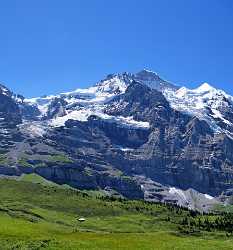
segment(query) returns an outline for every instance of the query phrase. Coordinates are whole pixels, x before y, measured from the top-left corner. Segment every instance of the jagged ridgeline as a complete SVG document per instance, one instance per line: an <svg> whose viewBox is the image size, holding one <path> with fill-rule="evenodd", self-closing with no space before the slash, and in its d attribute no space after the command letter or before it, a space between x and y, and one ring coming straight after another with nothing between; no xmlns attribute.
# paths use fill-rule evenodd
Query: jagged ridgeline
<svg viewBox="0 0 233 250"><path fill-rule="evenodd" d="M79 189L100 190L126 198L174 203L194 209L207 210L214 205L221 202L230 202L233 188L233 136L233 98L222 90L218 90L205 83L196 89L191 90L184 87L179 87L163 79L156 73L147 70L143 70L136 74L127 73L110 75L92 87L61 94L28 99L14 94L4 86L0 85L0 145L1 150L0 161L0 174L14 176L35 173L49 180L59 184L66 184Z"/></svg>

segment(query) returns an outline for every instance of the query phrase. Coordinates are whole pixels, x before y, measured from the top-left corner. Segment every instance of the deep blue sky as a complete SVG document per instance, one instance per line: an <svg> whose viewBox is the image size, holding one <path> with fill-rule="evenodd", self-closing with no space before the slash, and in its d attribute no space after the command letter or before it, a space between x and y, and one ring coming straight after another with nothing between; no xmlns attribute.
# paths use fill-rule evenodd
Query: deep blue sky
<svg viewBox="0 0 233 250"><path fill-rule="evenodd" d="M233 95L233 0L117 0L41 0L37 1L27 0L0 0L0 81L18 93L28 96L35 96L72 90L76 88L88 86L103 78L106 74L125 71L136 72L146 67L157 72L167 79L178 84L193 87L202 82L208 82L214 86L224 89Z"/></svg>

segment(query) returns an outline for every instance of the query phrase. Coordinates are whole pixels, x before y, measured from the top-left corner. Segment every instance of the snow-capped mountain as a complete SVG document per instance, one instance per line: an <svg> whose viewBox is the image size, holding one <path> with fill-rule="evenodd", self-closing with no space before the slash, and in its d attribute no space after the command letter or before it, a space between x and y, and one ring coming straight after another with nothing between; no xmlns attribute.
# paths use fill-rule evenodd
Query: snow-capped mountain
<svg viewBox="0 0 233 250"><path fill-rule="evenodd" d="M178 87L160 78L157 73L147 70L143 70L136 74L127 73L119 74L113 74L109 75L103 80L92 87L85 89L77 89L71 92L61 93L61 94L42 97L28 99L24 99L24 103L27 108L29 107L33 110L35 115L32 119L36 119L48 120L51 126L64 126L66 121L70 119L82 121L87 121L88 117L92 115L95 115L108 120L121 121L122 123L145 127L149 126L141 122L134 121L131 117L123 118L125 117L112 117L104 113L105 104L109 102L113 98L118 95L125 93L128 86L134 81L140 82L154 89L160 90L176 90ZM29 118L26 115L25 118Z"/></svg>
<svg viewBox="0 0 233 250"><path fill-rule="evenodd" d="M162 92L169 102L172 107L177 110L189 114L207 122L215 132L225 132L229 134L233 133L233 118L231 114L233 111L233 97L232 97L221 90L216 89L207 83L203 83L197 89L189 89L185 87L179 87L162 79L158 74L149 70L143 70L135 74L128 73L108 75L105 79L99 82L92 87L85 89L77 89L71 92L62 93L57 95L53 95L42 97L28 99L24 99L24 108L33 110L33 119L38 118L36 119L48 120L51 126L64 126L65 122L70 119L85 121L92 115L96 115L105 119L111 120L111 119L124 121L125 120L112 117L104 113L105 105L107 103L116 96L124 93L129 85L134 81L140 82L151 88ZM25 118L31 119L31 116ZM132 118L126 118L129 120Z"/></svg>
<svg viewBox="0 0 233 250"><path fill-rule="evenodd" d="M185 87L181 87L176 91L165 91L164 94L174 109L178 110L197 117L200 119L205 120L212 128L216 132L225 132L232 135L233 129L233 121L232 117L233 107L233 97L227 94L222 90L217 89L211 86L207 83L202 83L198 88L194 89L189 89Z"/></svg>
<svg viewBox="0 0 233 250"><path fill-rule="evenodd" d="M175 202L192 208L205 209L211 204L217 203L220 196L229 197L233 192L233 97L205 83L194 89L178 86L162 79L158 74L148 70L143 70L135 74L130 73L112 74L91 87L53 95L28 99L14 94L4 86L0 85L0 146L3 153L0 169L0 174L13 175L35 172L50 180L60 183L65 183L77 188L86 189L114 189L124 196L130 198L142 198L153 201Z"/></svg>

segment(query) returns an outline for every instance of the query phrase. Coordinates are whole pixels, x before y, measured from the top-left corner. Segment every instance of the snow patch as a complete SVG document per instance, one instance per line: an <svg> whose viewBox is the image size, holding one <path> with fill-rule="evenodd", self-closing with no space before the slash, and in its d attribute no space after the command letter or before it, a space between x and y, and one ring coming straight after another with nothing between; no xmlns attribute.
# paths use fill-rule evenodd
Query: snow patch
<svg viewBox="0 0 233 250"><path fill-rule="evenodd" d="M32 137L43 137L47 130L46 126L43 126L42 123L38 122L29 123L25 122L25 123L19 126L21 130L21 131L25 132L31 136Z"/></svg>
<svg viewBox="0 0 233 250"><path fill-rule="evenodd" d="M205 198L210 199L208 200L213 200L215 198L207 194L204 194Z"/></svg>
<svg viewBox="0 0 233 250"><path fill-rule="evenodd" d="M144 68L143 71L149 73L153 74L158 76L158 73L148 69Z"/></svg>
<svg viewBox="0 0 233 250"><path fill-rule="evenodd" d="M123 147L119 145L115 145L116 148L124 152L126 152L134 150L133 148Z"/></svg>
<svg viewBox="0 0 233 250"><path fill-rule="evenodd" d="M94 113L90 110L86 110L82 109L81 110L77 110L73 111L66 115L61 117L56 117L56 118L51 120L49 123L51 126L56 127L65 126L65 122L69 120L69 119L74 120L83 121L87 121L89 116L93 114Z"/></svg>
<svg viewBox="0 0 233 250"><path fill-rule="evenodd" d="M213 116L212 114L211 116L217 119L220 119L225 123L229 125L232 125L231 122L230 122L226 119L224 118L220 112L221 111L219 111L216 109L212 109L211 111L213 112Z"/></svg>
<svg viewBox="0 0 233 250"><path fill-rule="evenodd" d="M9 90L6 88L2 86L1 85L2 94L4 95L8 95L9 94Z"/></svg>
<svg viewBox="0 0 233 250"><path fill-rule="evenodd" d="M198 87L198 88L194 90L194 92L201 93L211 91L215 91L216 89L212 87L212 86L207 83L203 83L203 84Z"/></svg>
<svg viewBox="0 0 233 250"><path fill-rule="evenodd" d="M185 201L187 201L186 195L185 195L184 191L183 191L180 189L178 189L174 187L170 187L169 189L169 193L175 195L177 195Z"/></svg>
<svg viewBox="0 0 233 250"><path fill-rule="evenodd" d="M116 122L123 126L127 126L137 128L141 128L148 129L150 126L149 122L137 121L132 118L134 117L127 117L119 116L117 117L108 115L101 112L101 110L81 109L79 110L75 110L64 116L55 118L51 120L49 124L54 127L57 127L64 126L66 121L70 119L80 121L87 121L89 116L93 115L97 116L109 122Z"/></svg>
<svg viewBox="0 0 233 250"><path fill-rule="evenodd" d="M207 121L214 131L217 133L222 131L221 126L220 128L215 119L219 119L224 123L232 126L233 124L225 118L223 116L220 111L222 109L229 105L226 100L233 104L233 97L232 97L221 90L216 89L207 83L205 83L195 89L189 89L185 87L182 87L175 92L167 90L164 94L171 106L175 109L189 114L198 117L199 119ZM212 111L212 113L208 111Z"/></svg>

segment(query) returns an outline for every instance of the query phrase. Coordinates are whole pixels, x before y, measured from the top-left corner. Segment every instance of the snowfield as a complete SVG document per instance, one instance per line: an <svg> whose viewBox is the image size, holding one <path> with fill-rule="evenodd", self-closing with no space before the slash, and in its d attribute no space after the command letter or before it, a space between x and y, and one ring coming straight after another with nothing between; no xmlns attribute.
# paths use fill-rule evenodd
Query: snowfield
<svg viewBox="0 0 233 250"><path fill-rule="evenodd" d="M62 93L59 95L52 95L44 97L33 98L23 100L28 104L37 106L41 113L41 117L45 117L47 113L52 101L57 98L62 98L67 103L66 108L66 114L62 116L59 116L49 120L48 124L53 127L65 126L65 122L69 120L69 119L81 121L87 121L91 115L95 115L109 122L115 122L123 126L146 129L150 127L149 122L137 121L130 117L116 117L108 115L103 112L104 104L111 100L116 95L124 93L128 85L118 76L113 76L112 78L102 81L97 84L93 87L85 89L76 89L75 91ZM77 106L76 110L72 109L73 106Z"/></svg>
<svg viewBox="0 0 233 250"><path fill-rule="evenodd" d="M126 117L120 116L116 117L105 114L98 110L85 109L81 109L81 110L72 111L72 112L64 116L55 118L51 120L49 124L54 127L56 127L65 126L65 122L69 120L70 119L80 121L87 121L89 116L93 115L97 116L100 118L109 122L115 122L123 126L138 128L150 129L149 128L150 126L148 122L137 121L132 118L134 117Z"/></svg>
<svg viewBox="0 0 233 250"><path fill-rule="evenodd" d="M172 107L177 110L184 112L197 117L202 120L205 120L212 128L216 132L223 132L222 128L217 124L216 120L221 121L227 125L233 125L227 118L223 116L223 110L227 110L233 103L233 97L225 93L224 91L216 89L207 83L204 83L195 89L189 89L185 87L182 87L176 91L164 91L164 94L167 99Z"/></svg>
<svg viewBox="0 0 233 250"><path fill-rule="evenodd" d="M148 70L144 70L134 75L129 73L125 73L116 75L109 75L106 79L101 81L92 87L84 89L77 89L71 92L67 92L56 95L52 95L44 97L33 98L24 100L28 105L35 106L40 110L40 118L44 118L49 111L52 102L57 99L62 99L66 104L64 108L65 110L62 114L49 119L48 123L53 127L64 126L66 121L70 119L81 121L86 121L91 115L95 115L110 122L116 122L125 126L130 126L149 129L149 123L140 121L136 121L131 117L116 117L110 116L104 113L104 105L109 102L112 98L125 92L130 83L134 80L136 80L150 87L158 90L162 92L172 107L177 110L189 114L207 122L216 134L223 132L228 134L229 136L233 136L228 127L233 127L232 123L227 116L228 109L232 109L233 113L233 97L225 93L224 91L216 89L207 83L203 83L197 89L189 89L185 87L178 87L169 83L169 82L162 80L157 73Z"/></svg>

